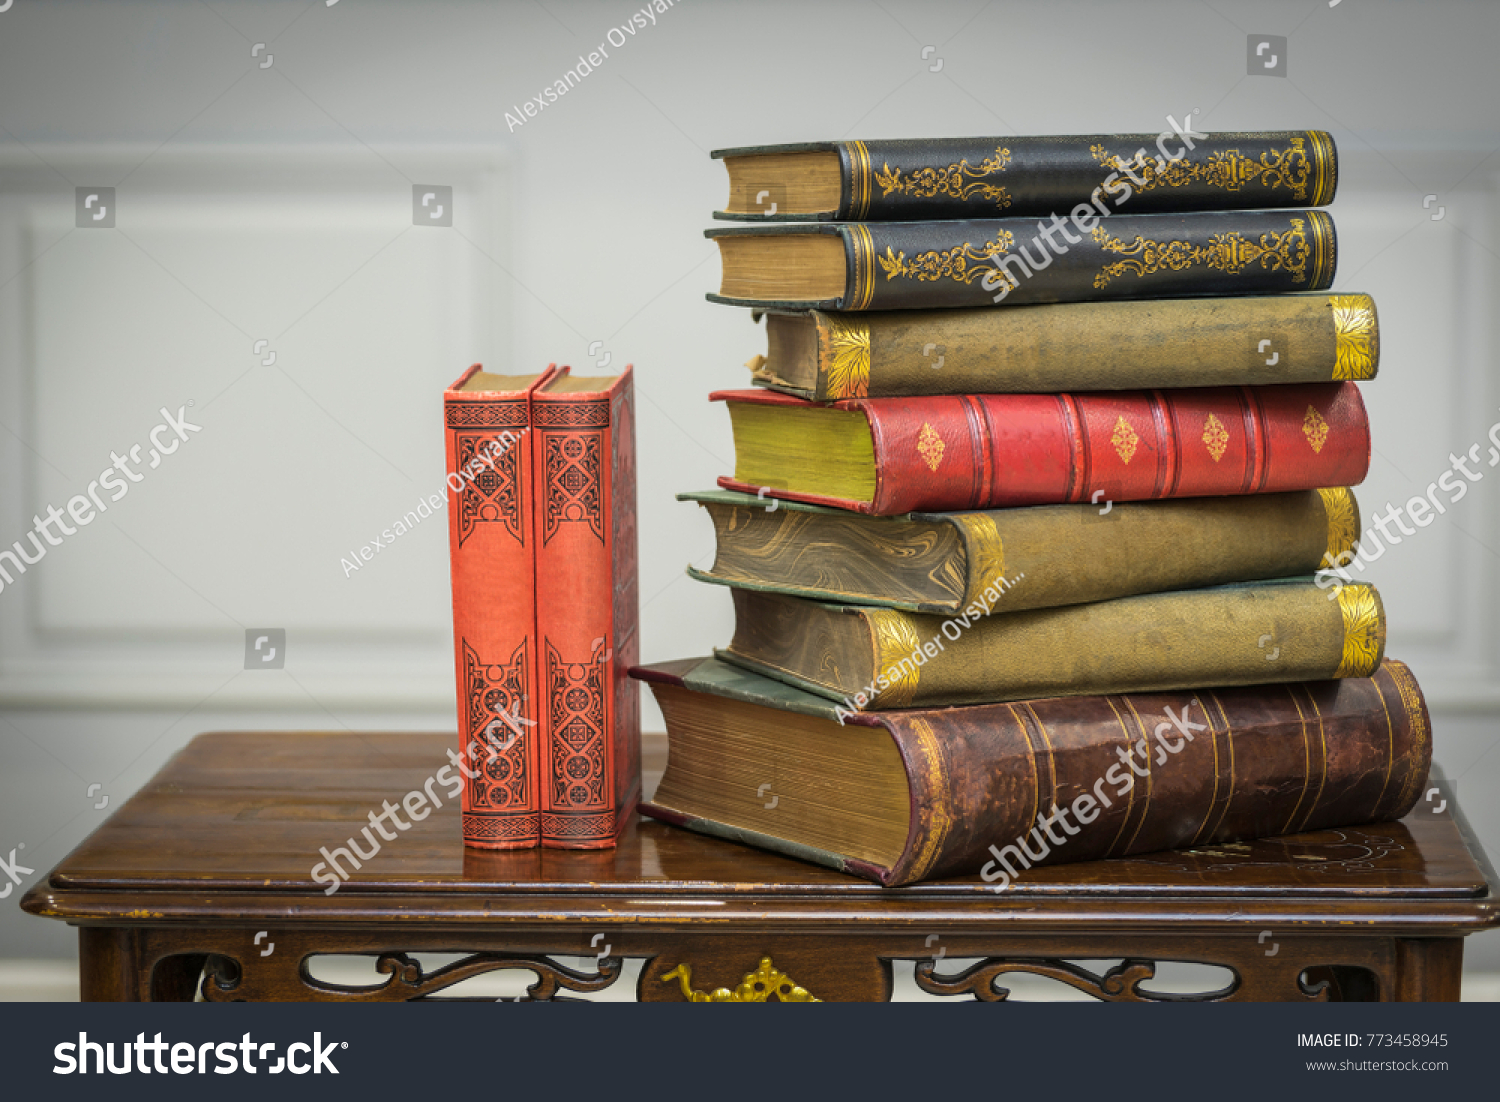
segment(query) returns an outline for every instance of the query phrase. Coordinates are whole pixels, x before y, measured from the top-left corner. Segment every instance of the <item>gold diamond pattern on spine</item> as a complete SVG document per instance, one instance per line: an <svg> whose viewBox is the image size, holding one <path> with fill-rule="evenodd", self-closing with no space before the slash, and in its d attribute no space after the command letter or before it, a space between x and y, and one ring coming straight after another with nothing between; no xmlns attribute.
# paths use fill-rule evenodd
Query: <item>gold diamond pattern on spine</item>
<svg viewBox="0 0 1500 1102"><path fill-rule="evenodd" d="M1378 359L1378 326L1373 299L1367 294L1328 296L1335 329L1336 359L1332 380L1368 380L1375 376Z"/></svg>
<svg viewBox="0 0 1500 1102"><path fill-rule="evenodd" d="M1333 569L1347 565L1353 552L1358 533L1359 518L1357 504L1351 491L1344 487L1318 489L1328 521L1327 546L1322 565L1327 569Z"/></svg>
<svg viewBox="0 0 1500 1102"><path fill-rule="evenodd" d="M825 364L825 388L828 399L843 399L868 396L870 368L870 330L868 324L861 321L847 322L832 316L825 316L829 327L828 351L824 354Z"/></svg>
<svg viewBox="0 0 1500 1102"><path fill-rule="evenodd" d="M924 422L917 441L916 449L930 470L935 472L938 468L945 451L945 444L936 430L928 423Z"/></svg>
<svg viewBox="0 0 1500 1102"><path fill-rule="evenodd" d="M1361 584L1339 586L1336 596L1343 622L1343 639L1341 663L1332 676L1337 678L1370 676L1378 666L1383 655L1385 636L1385 624L1377 594L1372 586Z"/></svg>
<svg viewBox="0 0 1500 1102"><path fill-rule="evenodd" d="M1229 435L1223 424L1214 414L1210 413L1205 421L1202 439L1211 457L1216 464L1220 461L1229 443Z"/></svg>
<svg viewBox="0 0 1500 1102"><path fill-rule="evenodd" d="M910 707L918 684L921 668L912 657L921 651L922 642L906 615L896 610L869 608L861 611L872 628L876 676L884 675L888 686L878 692L877 698L884 708Z"/></svg>
<svg viewBox="0 0 1500 1102"><path fill-rule="evenodd" d="M1302 430L1315 454L1320 453L1327 440L1329 433L1329 427L1326 421L1313 406L1309 405L1303 423Z"/></svg>
<svg viewBox="0 0 1500 1102"><path fill-rule="evenodd" d="M1135 454L1139 441L1139 437L1124 417L1120 415L1111 437L1111 443L1124 464L1128 464Z"/></svg>

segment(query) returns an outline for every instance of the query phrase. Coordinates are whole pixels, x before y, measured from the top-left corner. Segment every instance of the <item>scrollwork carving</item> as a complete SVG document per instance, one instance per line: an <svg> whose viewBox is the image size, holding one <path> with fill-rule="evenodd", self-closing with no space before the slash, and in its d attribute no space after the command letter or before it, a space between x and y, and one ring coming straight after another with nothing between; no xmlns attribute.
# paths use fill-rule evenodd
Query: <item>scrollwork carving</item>
<svg viewBox="0 0 1500 1102"><path fill-rule="evenodd" d="M1238 972L1234 982L1221 990L1189 995L1153 993L1139 989L1141 984L1154 978L1157 965L1149 960L1128 959L1100 975L1064 960L1027 958L992 958L981 961L954 976L936 974L936 962L931 960L917 961L914 978L921 989L931 994L943 996L971 994L979 1001L1001 1002L1009 999L1011 990L995 985L1000 976L1011 973L1036 975L1062 983L1102 1001L1113 1002L1155 1002L1218 1001L1228 998L1239 985Z"/></svg>

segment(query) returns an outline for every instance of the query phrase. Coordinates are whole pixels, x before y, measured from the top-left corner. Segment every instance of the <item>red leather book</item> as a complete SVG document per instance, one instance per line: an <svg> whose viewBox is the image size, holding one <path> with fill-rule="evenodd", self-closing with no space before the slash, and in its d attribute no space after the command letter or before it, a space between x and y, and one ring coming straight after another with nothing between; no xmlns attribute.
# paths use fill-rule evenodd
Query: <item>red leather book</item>
<svg viewBox="0 0 1500 1102"><path fill-rule="evenodd" d="M629 365L621 376L577 379L564 366L533 395L534 490L541 776L541 845L554 848L593 849L613 846L639 800L639 692L627 675L638 654L638 611L633 378Z"/></svg>
<svg viewBox="0 0 1500 1102"><path fill-rule="evenodd" d="M531 396L536 387L555 375L555 367L527 377L485 374L476 363L444 393L454 636L460 747L466 779L461 799L464 844L493 850L536 847L540 837L539 747L536 732L537 678L533 524L531 502L532 445L530 431Z"/></svg>
<svg viewBox="0 0 1500 1102"><path fill-rule="evenodd" d="M883 515L1090 501L1103 502L1287 491L1359 484L1368 472L1370 446L1368 419L1356 384L1332 383L1062 394L963 395L814 402L765 390L720 391L710 397L727 403L736 430L736 476L718 479L724 488ZM768 422L783 415L789 424L766 430ZM751 407L777 407L786 413L766 414ZM867 427L848 415L861 414Z"/></svg>

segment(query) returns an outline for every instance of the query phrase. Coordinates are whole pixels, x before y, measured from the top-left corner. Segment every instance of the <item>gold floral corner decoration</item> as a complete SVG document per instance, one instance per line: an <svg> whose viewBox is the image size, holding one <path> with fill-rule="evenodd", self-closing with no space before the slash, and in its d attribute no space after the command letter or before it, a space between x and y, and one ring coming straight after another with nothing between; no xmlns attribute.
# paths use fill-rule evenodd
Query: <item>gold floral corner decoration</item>
<svg viewBox="0 0 1500 1102"><path fill-rule="evenodd" d="M1378 349L1377 323L1372 299L1365 294L1350 295L1330 295L1329 300L1335 331L1335 366L1332 379L1337 381L1366 380L1374 378Z"/></svg>
<svg viewBox="0 0 1500 1102"><path fill-rule="evenodd" d="M721 987L707 993L691 987L691 966L684 963L661 976L662 983L678 978L685 1000L692 1002L766 1002L773 994L780 1002L822 1002L772 965L771 957L764 957L756 970L745 975L740 985L732 991Z"/></svg>
<svg viewBox="0 0 1500 1102"><path fill-rule="evenodd" d="M1123 463L1128 464L1136 452L1139 441L1139 437L1123 416L1119 416L1110 441Z"/></svg>
<svg viewBox="0 0 1500 1102"><path fill-rule="evenodd" d="M1373 674L1382 657L1384 645L1384 624L1375 590L1369 584L1342 585L1336 591L1343 622L1343 643L1340 665L1333 674L1334 678L1365 677Z"/></svg>
<svg viewBox="0 0 1500 1102"><path fill-rule="evenodd" d="M827 370L827 393L830 398L844 399L868 396L868 390L871 362L870 330L868 324L861 322L847 322L830 318L830 357Z"/></svg>
<svg viewBox="0 0 1500 1102"><path fill-rule="evenodd" d="M1347 565L1358 535L1358 522L1353 494L1345 487L1331 488L1321 488L1317 491L1323 503L1328 522L1328 541L1323 563L1324 568L1333 569Z"/></svg>
<svg viewBox="0 0 1500 1102"><path fill-rule="evenodd" d="M1211 457L1216 464L1220 461L1229 444L1229 435L1223 424L1214 414L1210 413L1205 421L1202 439Z"/></svg>
<svg viewBox="0 0 1500 1102"><path fill-rule="evenodd" d="M945 449L945 444L936 430L929 423L924 422L916 444L916 449L930 470L935 472L940 465Z"/></svg>
<svg viewBox="0 0 1500 1102"><path fill-rule="evenodd" d="M1309 405L1302 426L1302 430L1315 454L1320 453L1329 435L1329 427L1326 421L1313 406Z"/></svg>

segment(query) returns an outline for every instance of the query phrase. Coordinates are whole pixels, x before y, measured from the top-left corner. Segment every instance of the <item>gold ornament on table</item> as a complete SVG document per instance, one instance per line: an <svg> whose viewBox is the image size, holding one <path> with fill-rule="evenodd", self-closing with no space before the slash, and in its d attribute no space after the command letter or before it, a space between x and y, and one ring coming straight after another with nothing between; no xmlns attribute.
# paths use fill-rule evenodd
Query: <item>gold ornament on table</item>
<svg viewBox="0 0 1500 1102"><path fill-rule="evenodd" d="M1205 422L1202 439L1211 457L1216 464L1220 461L1229 443L1229 435L1222 423L1214 414L1210 413Z"/></svg>
<svg viewBox="0 0 1500 1102"><path fill-rule="evenodd" d="M740 985L733 991L720 987L709 993L692 989L691 984L692 967L684 963L661 976L661 982L669 982L675 978L679 980L684 997L691 1002L766 1002L773 994L780 1002L821 1002L809 992L798 985L788 976L775 968L770 957L764 957L756 970L745 975Z"/></svg>
<svg viewBox="0 0 1500 1102"><path fill-rule="evenodd" d="M1110 441L1123 462L1128 465L1135 453L1139 442L1139 436L1124 418L1119 416Z"/></svg>
<svg viewBox="0 0 1500 1102"><path fill-rule="evenodd" d="M1314 452L1319 453L1326 442L1329 432L1329 427L1326 421L1313 406L1309 405L1303 423L1302 430Z"/></svg>

